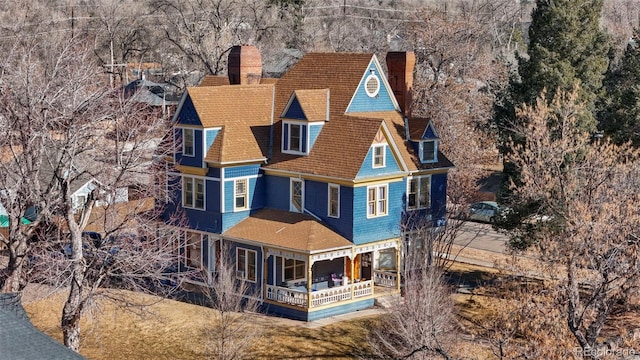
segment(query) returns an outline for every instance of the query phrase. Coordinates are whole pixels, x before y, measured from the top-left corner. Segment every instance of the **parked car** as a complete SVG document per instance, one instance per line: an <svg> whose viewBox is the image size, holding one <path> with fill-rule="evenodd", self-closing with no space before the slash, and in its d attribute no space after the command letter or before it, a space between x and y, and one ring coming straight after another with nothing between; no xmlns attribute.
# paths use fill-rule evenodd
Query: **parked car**
<svg viewBox="0 0 640 360"><path fill-rule="evenodd" d="M483 222L494 223L498 217L504 216L504 215L508 209L500 207L496 202L492 201L483 201L471 204L469 210L468 220L480 221Z"/></svg>

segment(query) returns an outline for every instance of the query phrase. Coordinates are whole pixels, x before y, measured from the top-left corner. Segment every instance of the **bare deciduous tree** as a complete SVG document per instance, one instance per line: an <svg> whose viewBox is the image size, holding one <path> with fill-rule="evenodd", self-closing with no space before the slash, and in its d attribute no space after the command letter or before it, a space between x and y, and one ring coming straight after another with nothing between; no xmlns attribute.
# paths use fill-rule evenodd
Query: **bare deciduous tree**
<svg viewBox="0 0 640 360"><path fill-rule="evenodd" d="M510 157L521 173L518 186L513 186L514 193L519 199L538 204L540 214L549 216L548 220L539 221L534 242L540 254L540 260L549 265L546 276L553 280L558 294L557 305L561 306L568 328L588 359L602 346L601 334L616 306L629 303L629 297L635 295L640 284L640 242L637 231L640 227L640 208L637 204L640 199L637 190L640 185L640 153L628 146L617 146L604 139L597 139L576 129L576 120L585 109L574 93L557 95L550 106L545 99L539 100L535 106L524 106L518 113L527 125L519 130L527 133L527 143L517 148Z"/></svg>
<svg viewBox="0 0 640 360"><path fill-rule="evenodd" d="M414 261L409 261L409 267L418 267L414 270L404 271L404 294L402 303L396 303L390 311L382 316L380 321L372 331L369 339L369 343L374 353L380 358L397 359L429 359L435 357L450 359L450 353L455 335L455 317L453 313L453 304L449 287L445 283L442 276L441 270L435 267L424 267L421 258L416 257Z"/></svg>
<svg viewBox="0 0 640 360"><path fill-rule="evenodd" d="M251 358L254 341L261 336L265 328L254 323L251 316L259 311L258 295L246 281L237 278L235 264L230 258L227 247L223 245L220 252L222 256L217 260L215 272L211 274L204 274L206 285L199 288L214 311L211 324L207 329L205 349L207 356L221 360L242 359Z"/></svg>

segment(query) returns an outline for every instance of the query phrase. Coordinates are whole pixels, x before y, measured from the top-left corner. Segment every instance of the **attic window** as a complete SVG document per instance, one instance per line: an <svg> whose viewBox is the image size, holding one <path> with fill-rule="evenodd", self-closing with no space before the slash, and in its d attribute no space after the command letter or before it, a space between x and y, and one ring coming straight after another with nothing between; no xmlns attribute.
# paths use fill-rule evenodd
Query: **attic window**
<svg viewBox="0 0 640 360"><path fill-rule="evenodd" d="M377 76L373 73L372 73L366 78L365 83L365 90L368 96L371 97L375 97L378 95L380 88L380 81Z"/></svg>

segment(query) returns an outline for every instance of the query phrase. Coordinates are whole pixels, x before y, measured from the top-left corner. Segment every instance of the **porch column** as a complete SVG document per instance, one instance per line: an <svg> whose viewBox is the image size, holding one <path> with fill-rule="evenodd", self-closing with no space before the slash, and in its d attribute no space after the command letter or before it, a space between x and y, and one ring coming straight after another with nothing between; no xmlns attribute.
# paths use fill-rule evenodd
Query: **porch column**
<svg viewBox="0 0 640 360"><path fill-rule="evenodd" d="M310 309L312 306L312 298L311 294L312 286L312 264L311 258L310 254L307 258L308 273L307 276L307 301L308 299L307 309Z"/></svg>
<svg viewBox="0 0 640 360"><path fill-rule="evenodd" d="M350 291L351 299L354 299L354 271L355 265L354 267L356 253L355 255L355 248L351 248L350 267L350 280L349 278L350 284Z"/></svg>

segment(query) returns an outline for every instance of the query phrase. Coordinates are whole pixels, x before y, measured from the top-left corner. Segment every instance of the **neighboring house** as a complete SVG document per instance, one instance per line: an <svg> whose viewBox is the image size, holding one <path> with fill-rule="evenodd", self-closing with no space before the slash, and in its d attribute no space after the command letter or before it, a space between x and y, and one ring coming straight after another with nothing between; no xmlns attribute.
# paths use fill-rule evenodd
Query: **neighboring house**
<svg viewBox="0 0 640 360"><path fill-rule="evenodd" d="M214 277L221 249L228 249L235 264L237 277L250 283L267 312L309 321L373 306L375 295L400 292L400 274L405 244L402 230L444 224L447 172L454 166L438 149L438 134L429 120L409 117L414 59L413 53L388 53L389 81L375 55L352 53L312 53L305 56L277 81L262 81L255 59L257 49L247 46L233 48L230 56L239 57L240 61L229 61L229 85L192 87L187 89L174 117L174 139L177 146L173 159L173 183L167 185L175 189L175 201L168 203L167 216L177 210L185 215L184 240L179 246L181 271L204 270Z"/></svg>
<svg viewBox="0 0 640 360"><path fill-rule="evenodd" d="M109 203L116 203L125 202L129 200L128 187L124 186L120 187L113 191L96 179L92 174L98 174L105 165L104 163L94 160L88 155L79 155L73 160L73 164L70 167L70 173L65 175L72 177L69 186L71 196L72 204L74 211L80 210L86 203L90 195L99 196L95 204L99 206ZM47 188L54 177L54 171L50 163L44 162L39 174L40 181L42 188Z"/></svg>
<svg viewBox="0 0 640 360"><path fill-rule="evenodd" d="M125 86L125 95L131 98L136 102L145 104L154 107L161 108L163 115L167 113L172 114L180 99L180 94L175 86L165 83L158 83L147 80L143 78L143 79L134 80Z"/></svg>
<svg viewBox="0 0 640 360"><path fill-rule="evenodd" d="M83 356L67 348L62 344L50 337L33 326L22 306L20 302L20 296L16 293L0 293L0 359L22 360L45 359L66 360L85 359Z"/></svg>

